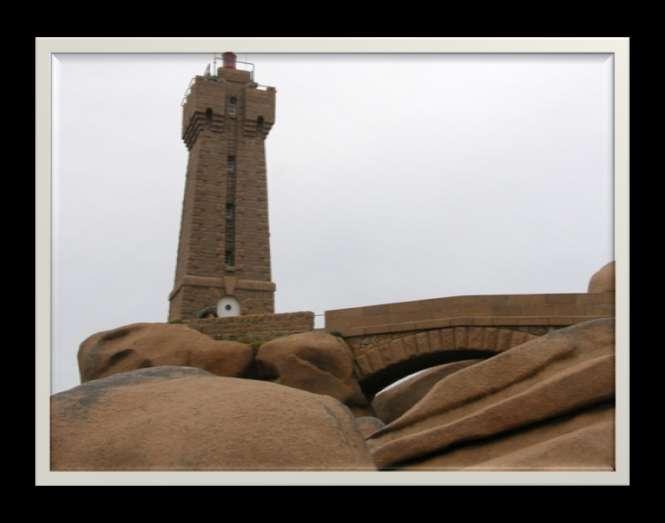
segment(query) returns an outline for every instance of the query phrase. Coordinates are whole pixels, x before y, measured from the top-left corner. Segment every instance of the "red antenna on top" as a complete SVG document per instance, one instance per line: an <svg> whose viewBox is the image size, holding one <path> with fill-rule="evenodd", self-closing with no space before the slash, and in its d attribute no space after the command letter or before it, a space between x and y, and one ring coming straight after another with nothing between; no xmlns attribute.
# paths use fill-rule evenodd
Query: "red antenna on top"
<svg viewBox="0 0 665 523"><path fill-rule="evenodd" d="M222 54L223 62L223 67L225 68L236 69L236 61L237 57L235 53L231 52L226 52Z"/></svg>

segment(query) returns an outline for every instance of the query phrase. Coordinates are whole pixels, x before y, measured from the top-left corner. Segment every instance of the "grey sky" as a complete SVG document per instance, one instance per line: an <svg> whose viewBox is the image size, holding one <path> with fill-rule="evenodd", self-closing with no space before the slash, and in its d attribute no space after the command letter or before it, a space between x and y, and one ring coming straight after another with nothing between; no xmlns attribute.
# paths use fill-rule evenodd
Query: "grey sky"
<svg viewBox="0 0 665 523"><path fill-rule="evenodd" d="M612 103L612 60L606 55L396 55L239 54L239 59L256 63L256 81L277 87L277 120L266 142L273 278L277 286L277 312L327 309L464 294L584 292L590 275L613 258ZM187 155L180 137L182 95L192 76L202 73L211 55L58 55L54 69L54 306L53 393L79 384L76 355L81 340L96 332L139 321L166 321L174 274Z"/></svg>

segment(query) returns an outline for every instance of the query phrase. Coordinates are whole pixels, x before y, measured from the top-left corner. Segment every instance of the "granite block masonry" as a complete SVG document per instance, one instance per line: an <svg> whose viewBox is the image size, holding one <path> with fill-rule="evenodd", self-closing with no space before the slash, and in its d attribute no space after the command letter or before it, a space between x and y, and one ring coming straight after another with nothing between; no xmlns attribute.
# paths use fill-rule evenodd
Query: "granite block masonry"
<svg viewBox="0 0 665 523"><path fill-rule="evenodd" d="M223 65L215 73L194 77L183 105L182 137L189 151L174 287L169 296L169 321L194 319L198 311L210 307L216 308L218 316L273 313L275 285L271 280L265 140L275 121L275 88L257 85L250 71L237 69L235 55L225 52Z"/></svg>

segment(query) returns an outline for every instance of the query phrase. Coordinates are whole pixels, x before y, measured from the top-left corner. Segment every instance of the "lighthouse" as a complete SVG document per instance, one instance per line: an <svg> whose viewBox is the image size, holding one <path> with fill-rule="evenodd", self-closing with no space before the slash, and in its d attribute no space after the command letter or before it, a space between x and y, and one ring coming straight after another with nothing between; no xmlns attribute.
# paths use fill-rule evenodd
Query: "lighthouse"
<svg viewBox="0 0 665 523"><path fill-rule="evenodd" d="M222 65L217 67L218 57L204 75L193 78L182 104L182 138L189 152L183 201L174 286L169 296L169 321L193 319L206 310L220 317L227 316L273 313L275 286L271 279L271 272L265 143L275 119L275 88L255 83L253 65L251 70L230 51L221 56Z"/></svg>

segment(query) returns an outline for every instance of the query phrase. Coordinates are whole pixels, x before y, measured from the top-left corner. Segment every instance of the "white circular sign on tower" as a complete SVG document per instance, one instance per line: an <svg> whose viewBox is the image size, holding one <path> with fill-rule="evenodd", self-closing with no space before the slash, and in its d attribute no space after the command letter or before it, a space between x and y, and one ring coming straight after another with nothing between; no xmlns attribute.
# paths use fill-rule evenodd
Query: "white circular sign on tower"
<svg viewBox="0 0 665 523"><path fill-rule="evenodd" d="M240 305L237 299L230 296L226 296L219 300L217 307L217 317L227 317L236 316L240 315Z"/></svg>

